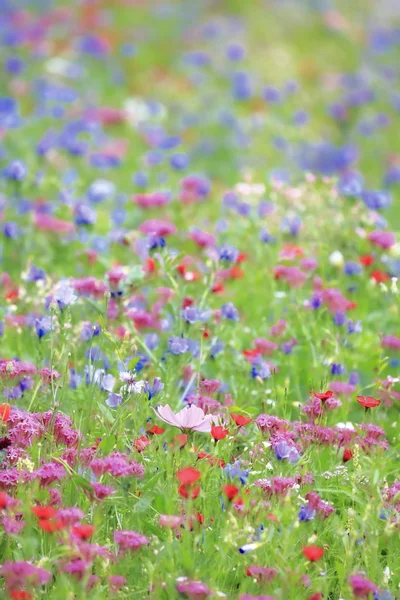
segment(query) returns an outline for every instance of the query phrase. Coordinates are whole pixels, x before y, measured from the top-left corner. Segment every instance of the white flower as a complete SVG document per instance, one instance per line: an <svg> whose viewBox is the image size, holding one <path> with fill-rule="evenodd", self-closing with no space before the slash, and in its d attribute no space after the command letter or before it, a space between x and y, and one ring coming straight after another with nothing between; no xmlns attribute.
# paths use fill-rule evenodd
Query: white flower
<svg viewBox="0 0 400 600"><path fill-rule="evenodd" d="M343 429L353 430L355 429L352 423L350 422L348 422L344 423L340 422L336 424L336 428Z"/></svg>
<svg viewBox="0 0 400 600"><path fill-rule="evenodd" d="M145 382L141 380L136 381L136 374L128 372L129 371L125 371L120 373L120 380L126 384L121 387L121 392L132 394L130 393L139 394L143 392L145 386Z"/></svg>
<svg viewBox="0 0 400 600"><path fill-rule="evenodd" d="M344 259L343 255L340 251L336 250L329 256L329 262L334 266L341 267L344 263Z"/></svg>

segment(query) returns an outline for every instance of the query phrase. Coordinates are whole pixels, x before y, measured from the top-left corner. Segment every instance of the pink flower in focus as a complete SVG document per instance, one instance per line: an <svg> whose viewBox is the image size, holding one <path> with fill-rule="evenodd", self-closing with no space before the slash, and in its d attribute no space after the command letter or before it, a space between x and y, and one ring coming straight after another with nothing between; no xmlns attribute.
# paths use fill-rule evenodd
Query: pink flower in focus
<svg viewBox="0 0 400 600"><path fill-rule="evenodd" d="M184 431L211 432L211 427L215 420L211 415L206 415L202 409L194 405L187 406L177 413L176 414L172 411L171 407L168 405L158 407L155 411L158 417L165 422Z"/></svg>

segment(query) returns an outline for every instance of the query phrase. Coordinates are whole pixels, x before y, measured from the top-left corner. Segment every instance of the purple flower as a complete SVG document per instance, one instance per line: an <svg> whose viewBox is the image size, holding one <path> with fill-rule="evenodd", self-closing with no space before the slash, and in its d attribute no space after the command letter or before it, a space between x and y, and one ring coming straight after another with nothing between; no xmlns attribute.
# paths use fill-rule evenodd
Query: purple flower
<svg viewBox="0 0 400 600"><path fill-rule="evenodd" d="M159 343L159 336L155 333L149 333L151 334L146 334L145 339L145 344L147 348L151 351L157 348Z"/></svg>
<svg viewBox="0 0 400 600"><path fill-rule="evenodd" d="M211 314L211 310L203 311L197 307L189 306L181 311L181 315L186 322L192 324L198 321L206 321L210 318Z"/></svg>
<svg viewBox="0 0 400 600"><path fill-rule="evenodd" d="M202 600L212 594L212 592L203 582L191 580L184 578L183 580L179 581L176 586L177 591L185 596L190 600L195 600L197 599Z"/></svg>
<svg viewBox="0 0 400 600"><path fill-rule="evenodd" d="M334 323L338 326L343 326L346 322L347 316L346 318L346 313L343 311L337 311L334 315Z"/></svg>
<svg viewBox="0 0 400 600"><path fill-rule="evenodd" d="M111 408L117 408L122 402L122 397L120 394L114 393L109 393L108 397L105 402Z"/></svg>
<svg viewBox="0 0 400 600"><path fill-rule="evenodd" d="M221 306L221 315L228 320L239 321L239 314L236 308L232 302L229 302Z"/></svg>
<svg viewBox="0 0 400 600"><path fill-rule="evenodd" d="M341 375L345 373L346 371L346 367L338 363L332 363L331 366L331 374L334 375Z"/></svg>
<svg viewBox="0 0 400 600"><path fill-rule="evenodd" d="M305 505L303 505L300 509L298 516L299 521L309 521L313 520L316 514L315 510L311 508L309 504Z"/></svg>
<svg viewBox="0 0 400 600"><path fill-rule="evenodd" d="M231 262L236 262L239 255L239 251L233 246L229 246L225 245L220 248L219 252L219 256L220 260L223 260Z"/></svg>
<svg viewBox="0 0 400 600"><path fill-rule="evenodd" d="M28 585L39 586L43 585L49 582L52 576L51 573L28 562L22 561L10 562L12 561L6 561L1 567L1 574L5 581L5 584L8 590L12 590L18 588L23 588Z"/></svg>
<svg viewBox="0 0 400 600"><path fill-rule="evenodd" d="M148 394L149 401L150 400L164 389L164 385L159 377L155 377L153 382L154 383L150 386L149 382L145 382L144 392Z"/></svg>
<svg viewBox="0 0 400 600"><path fill-rule="evenodd" d="M189 350L189 347L188 340L182 337L175 336L168 339L168 350L173 354L177 356L177 355L181 355L185 353Z"/></svg>
<svg viewBox="0 0 400 600"><path fill-rule="evenodd" d="M124 530L119 531L114 531L114 542L119 545L120 551L129 551L133 552L139 550L142 546L150 544L147 537L141 534L134 531Z"/></svg>
<svg viewBox="0 0 400 600"><path fill-rule="evenodd" d="M281 440L273 446L276 458L279 460L288 459L288 463L289 462L293 464L299 461L300 455L296 448L292 445L288 444L285 440Z"/></svg>
<svg viewBox="0 0 400 600"><path fill-rule="evenodd" d="M31 266L26 277L26 281L30 282L43 280L46 278L46 274L44 270L39 268L34 265L31 265Z"/></svg>
<svg viewBox="0 0 400 600"><path fill-rule="evenodd" d="M36 319L34 324L36 333L37 334L39 339L40 339L50 332L52 328L52 322L50 317L46 316L42 317L40 317Z"/></svg>
<svg viewBox="0 0 400 600"><path fill-rule="evenodd" d="M349 577L349 582L352 588L354 596L358 598L367 599L370 593L378 591L378 587L373 583L369 580L359 574L354 574Z"/></svg>
<svg viewBox="0 0 400 600"><path fill-rule="evenodd" d="M345 274L351 276L360 274L362 272L362 268L361 265L353 261L349 261L344 264L343 270Z"/></svg>
<svg viewBox="0 0 400 600"><path fill-rule="evenodd" d="M17 182L21 181L25 178L27 174L27 170L25 165L22 161L18 160L14 160L6 166L3 172L5 178L10 180L17 181Z"/></svg>

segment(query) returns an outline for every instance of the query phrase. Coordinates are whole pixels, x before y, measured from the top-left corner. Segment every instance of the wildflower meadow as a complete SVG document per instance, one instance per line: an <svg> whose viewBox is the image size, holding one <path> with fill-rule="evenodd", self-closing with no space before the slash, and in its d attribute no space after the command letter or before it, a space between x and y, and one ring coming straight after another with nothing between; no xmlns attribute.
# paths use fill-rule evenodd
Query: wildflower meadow
<svg viewBox="0 0 400 600"><path fill-rule="evenodd" d="M0 598L18 600L218 600L395 600L400 598L400 287L400 2L387 0L0 0L0 577Z"/></svg>

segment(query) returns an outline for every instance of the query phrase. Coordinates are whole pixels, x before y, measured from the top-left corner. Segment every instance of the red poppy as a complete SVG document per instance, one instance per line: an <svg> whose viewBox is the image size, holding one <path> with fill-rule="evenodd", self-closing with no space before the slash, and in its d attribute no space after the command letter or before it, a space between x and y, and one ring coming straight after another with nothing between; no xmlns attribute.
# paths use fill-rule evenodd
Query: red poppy
<svg viewBox="0 0 400 600"><path fill-rule="evenodd" d="M164 429L156 425L151 426L153 427L147 429L147 433L151 435L160 435L164 433L165 431Z"/></svg>
<svg viewBox="0 0 400 600"><path fill-rule="evenodd" d="M178 489L178 492L183 498L188 499L189 497L193 499L197 498L200 492L200 487L198 486L193 488L189 485L181 484Z"/></svg>
<svg viewBox="0 0 400 600"><path fill-rule="evenodd" d="M185 297L182 302L182 309L184 309L193 305L194 303L194 299L190 297Z"/></svg>
<svg viewBox="0 0 400 600"><path fill-rule="evenodd" d="M372 265L375 259L374 258L372 255L362 255L361 257L360 255L359 262L364 266L368 266Z"/></svg>
<svg viewBox="0 0 400 600"><path fill-rule="evenodd" d="M325 552L324 548L316 546L306 546L302 548L303 555L310 561L313 562L319 560L323 556Z"/></svg>
<svg viewBox="0 0 400 600"><path fill-rule="evenodd" d="M38 505L36 506L32 506L31 510L32 510L33 514L40 519L45 520L51 519L56 515L57 511L54 507L50 506L42 506Z"/></svg>
<svg viewBox="0 0 400 600"><path fill-rule="evenodd" d="M31 600L34 596L25 590L17 590L19 589L11 591L10 595L13 600Z"/></svg>
<svg viewBox="0 0 400 600"><path fill-rule="evenodd" d="M144 266L144 271L147 273L155 273L156 269L156 264L153 258L148 258L145 263Z"/></svg>
<svg viewBox="0 0 400 600"><path fill-rule="evenodd" d="M218 441L223 439L229 435L229 430L225 429L221 426L212 426L211 429L211 434L214 440Z"/></svg>
<svg viewBox="0 0 400 600"><path fill-rule="evenodd" d="M199 480L201 476L201 472L191 467L186 467L175 474L180 483L187 485L191 485L195 483Z"/></svg>
<svg viewBox="0 0 400 600"><path fill-rule="evenodd" d="M323 600L323 598L322 594L317 592L317 593L314 594L310 596L307 600Z"/></svg>
<svg viewBox="0 0 400 600"><path fill-rule="evenodd" d="M270 513L267 514L267 519L273 522L277 523L279 522L277 518L274 514Z"/></svg>
<svg viewBox="0 0 400 600"><path fill-rule="evenodd" d="M196 513L196 518L199 524L203 524L205 520L205 519L204 515L199 512Z"/></svg>
<svg viewBox="0 0 400 600"><path fill-rule="evenodd" d="M211 292L216 294L220 294L224 292L224 287L222 282L220 281L214 284L211 289Z"/></svg>
<svg viewBox="0 0 400 600"><path fill-rule="evenodd" d="M319 393L313 392L314 397L320 399L321 401L325 401L330 398L333 397L333 392L330 390L325 391L327 392L323 392Z"/></svg>
<svg viewBox="0 0 400 600"><path fill-rule="evenodd" d="M64 522L60 519L40 519L38 525L39 523L39 526L42 530L50 533L55 532L61 530L65 526Z"/></svg>
<svg viewBox="0 0 400 600"><path fill-rule="evenodd" d="M243 278L245 274L243 270L240 267L236 266L232 266L229 270L229 277L232 279L236 279Z"/></svg>
<svg viewBox="0 0 400 600"><path fill-rule="evenodd" d="M10 404L6 403L4 403L0 405L0 421L7 422L9 419L11 411L11 407Z"/></svg>
<svg viewBox="0 0 400 600"><path fill-rule="evenodd" d="M179 444L180 449L184 448L188 440L188 435L186 434L179 434L175 436L174 435L173 441L177 443L178 446Z"/></svg>
<svg viewBox="0 0 400 600"><path fill-rule="evenodd" d="M222 468L226 466L226 464L224 460L223 459L219 459L211 454L206 453L202 451L203 452L199 452L197 456L198 460L205 459L206 459L211 466L217 465Z"/></svg>
<svg viewBox="0 0 400 600"><path fill-rule="evenodd" d="M241 427L245 426L251 422L253 420L252 419L239 414L237 414L231 413L230 415L233 420L237 426Z"/></svg>
<svg viewBox="0 0 400 600"><path fill-rule="evenodd" d="M381 402L380 400L370 396L365 396L367 397L361 396L357 396L357 402L362 406L367 409L373 408L378 406L382 403Z"/></svg>
<svg viewBox="0 0 400 600"><path fill-rule="evenodd" d="M233 485L227 484L229 485L224 485L223 484L222 489L228 500L231 501L239 494L239 488Z"/></svg>
<svg viewBox="0 0 400 600"><path fill-rule="evenodd" d="M9 501L9 497L6 492L2 491L0 491L0 510L7 508Z"/></svg>
<svg viewBox="0 0 400 600"><path fill-rule="evenodd" d="M239 264L247 260L248 256L246 253L239 253L239 254L236 260L236 264Z"/></svg>
<svg viewBox="0 0 400 600"><path fill-rule="evenodd" d="M148 445L151 444L152 440L151 440L146 436L141 436L133 441L133 446L136 450L136 451L140 453L145 450Z"/></svg>
<svg viewBox="0 0 400 600"><path fill-rule="evenodd" d="M258 348L253 348L255 349L246 350L242 351L242 353L244 356L244 357L249 359L250 358L256 357L261 354L262 354L262 349Z"/></svg>
<svg viewBox="0 0 400 600"><path fill-rule="evenodd" d="M72 528L72 532L78 537L83 540L89 539L93 534L95 530L95 526L87 524L83 524L83 525L76 526Z"/></svg>
<svg viewBox="0 0 400 600"><path fill-rule="evenodd" d="M378 283L382 283L389 280L390 276L386 273L380 270L376 270L371 273L370 278L374 280Z"/></svg>
<svg viewBox="0 0 400 600"><path fill-rule="evenodd" d="M352 459L353 457L353 452L349 449L351 448L345 448L343 454L343 462L346 462Z"/></svg>

